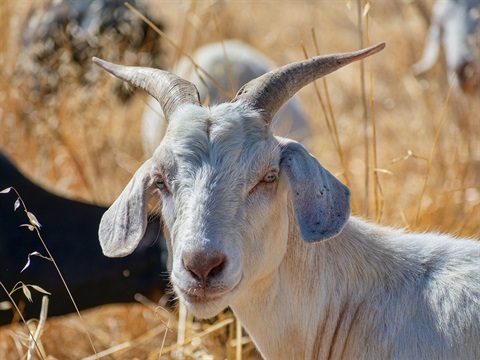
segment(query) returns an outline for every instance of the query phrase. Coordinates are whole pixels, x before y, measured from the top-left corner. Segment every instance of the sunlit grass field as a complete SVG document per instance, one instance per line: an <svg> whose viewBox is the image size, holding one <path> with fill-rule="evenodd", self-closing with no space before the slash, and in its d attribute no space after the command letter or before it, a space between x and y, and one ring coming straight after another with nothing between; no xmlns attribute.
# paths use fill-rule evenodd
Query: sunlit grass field
<svg viewBox="0 0 480 360"><path fill-rule="evenodd" d="M164 66L170 69L182 53L189 54L197 47L210 42L231 38L241 39L257 48L281 65L319 54L348 51L383 41L387 44L385 50L361 64L350 65L302 90L300 96L310 118L314 136L308 148L323 165L351 188L354 213L381 224L417 231L445 232L467 237L480 238L480 99L478 94L466 95L451 86L442 59L429 73L415 77L410 66L421 58L428 27L427 19L420 12L416 1L324 1L151 1L145 15L158 17L165 25L164 32L177 46L158 36L165 52ZM15 160L25 174L48 189L69 197L104 205L113 201L145 158L142 150L140 133L142 112L148 99L146 94L136 90L130 100L122 100L113 93L120 81L104 74L95 84L86 87L68 76L60 82L55 96L29 107L29 115L25 116L25 102L30 88L14 77L17 64L22 62L21 45L22 27L29 9L40 2L3 0L0 5L0 147ZM242 352L237 351L237 326L231 314L226 313L211 321L195 322L189 314L178 338L178 308L160 309L145 300L139 304L107 306L83 312L83 324L77 313L47 320L39 345L45 358L60 359L100 358L105 359L212 358L216 359L257 358L253 344L243 337ZM0 359L21 359L27 351L21 340L28 333L22 323L0 328ZM434 1L422 1L429 12ZM93 347L84 329L89 331ZM0 302L7 297L0 292ZM42 213L35 214L41 223ZM106 58L114 63L120 59Z"/></svg>

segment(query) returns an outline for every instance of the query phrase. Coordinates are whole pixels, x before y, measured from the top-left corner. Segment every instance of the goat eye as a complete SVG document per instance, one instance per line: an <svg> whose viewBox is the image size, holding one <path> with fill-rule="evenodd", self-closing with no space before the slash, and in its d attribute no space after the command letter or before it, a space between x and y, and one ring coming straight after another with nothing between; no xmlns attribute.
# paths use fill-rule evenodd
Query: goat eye
<svg viewBox="0 0 480 360"><path fill-rule="evenodd" d="M274 182L277 178L277 173L273 171L271 171L267 173L263 179L263 182L270 183Z"/></svg>
<svg viewBox="0 0 480 360"><path fill-rule="evenodd" d="M156 186L160 189L164 189L165 187L165 183L163 179L158 179L156 182Z"/></svg>

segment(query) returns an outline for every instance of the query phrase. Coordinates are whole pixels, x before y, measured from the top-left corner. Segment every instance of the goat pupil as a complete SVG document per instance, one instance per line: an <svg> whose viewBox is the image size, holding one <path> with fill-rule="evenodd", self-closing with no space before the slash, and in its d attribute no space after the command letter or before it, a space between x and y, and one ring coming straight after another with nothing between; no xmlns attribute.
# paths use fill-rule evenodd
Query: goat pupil
<svg viewBox="0 0 480 360"><path fill-rule="evenodd" d="M156 180L156 185L158 188L163 189L165 185L163 180L158 180L157 182Z"/></svg>
<svg viewBox="0 0 480 360"><path fill-rule="evenodd" d="M276 178L276 174L272 173L271 173L267 175L266 175L264 179L264 181L269 183L273 182Z"/></svg>

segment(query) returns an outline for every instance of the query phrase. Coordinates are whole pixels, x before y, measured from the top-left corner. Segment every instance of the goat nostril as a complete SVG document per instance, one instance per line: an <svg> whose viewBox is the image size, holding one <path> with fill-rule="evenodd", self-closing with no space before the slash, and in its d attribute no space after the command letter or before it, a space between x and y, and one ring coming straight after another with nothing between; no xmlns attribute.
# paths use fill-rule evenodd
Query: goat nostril
<svg viewBox="0 0 480 360"><path fill-rule="evenodd" d="M208 276L212 278L217 276L221 273L224 268L225 264L225 256L223 256L223 258L218 260L220 260L217 264L211 268L208 274Z"/></svg>
<svg viewBox="0 0 480 360"><path fill-rule="evenodd" d="M209 278L212 278L217 276L221 273L225 266L226 260L226 256L220 253L208 254L201 252L186 252L182 258L183 264L186 270L189 271L193 278L199 281L205 281Z"/></svg>

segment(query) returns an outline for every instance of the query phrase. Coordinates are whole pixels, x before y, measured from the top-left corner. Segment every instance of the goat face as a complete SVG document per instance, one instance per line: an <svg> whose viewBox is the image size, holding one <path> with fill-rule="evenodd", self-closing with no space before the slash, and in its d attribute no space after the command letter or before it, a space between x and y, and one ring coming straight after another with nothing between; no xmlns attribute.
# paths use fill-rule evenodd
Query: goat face
<svg viewBox="0 0 480 360"><path fill-rule="evenodd" d="M171 119L167 134L152 158L152 183L156 188L153 193L154 201L160 205L160 211L169 235L172 266L171 280L175 290L198 317L213 316L228 305L230 300L245 283L258 277L263 272L273 271L284 255L288 222L285 206L285 187L279 178L281 153L279 143L268 130L263 119L255 112L238 103L222 105L211 109L193 108L182 110Z"/></svg>
<svg viewBox="0 0 480 360"><path fill-rule="evenodd" d="M121 195L104 215L100 224L99 235L104 253L108 256L125 256L134 250L145 229L148 203L153 201L165 224L171 259L171 280L175 290L197 317L211 317L227 306L246 287L277 268L285 255L290 225L296 223L303 239L310 242L328 239L341 231L349 216L349 190L327 171L299 144L290 140L274 137L269 128L269 123L276 110L307 81L301 76L296 79L288 69L286 91L274 94L274 100L265 100L264 93L272 93L268 81L285 82L278 72L273 73L273 80L261 77L260 84L250 83L240 90L233 102L208 108L201 107L193 86L165 72L151 74L144 68L119 67L100 62L102 66L117 76L156 94L169 122L165 137L153 155L136 173ZM160 90L145 85L147 79L154 79L156 85L161 84ZM289 198L296 215L289 219ZM165 88L178 96L165 98ZM345 64L335 56L334 62L337 67ZM296 80L288 85L288 79Z"/></svg>

